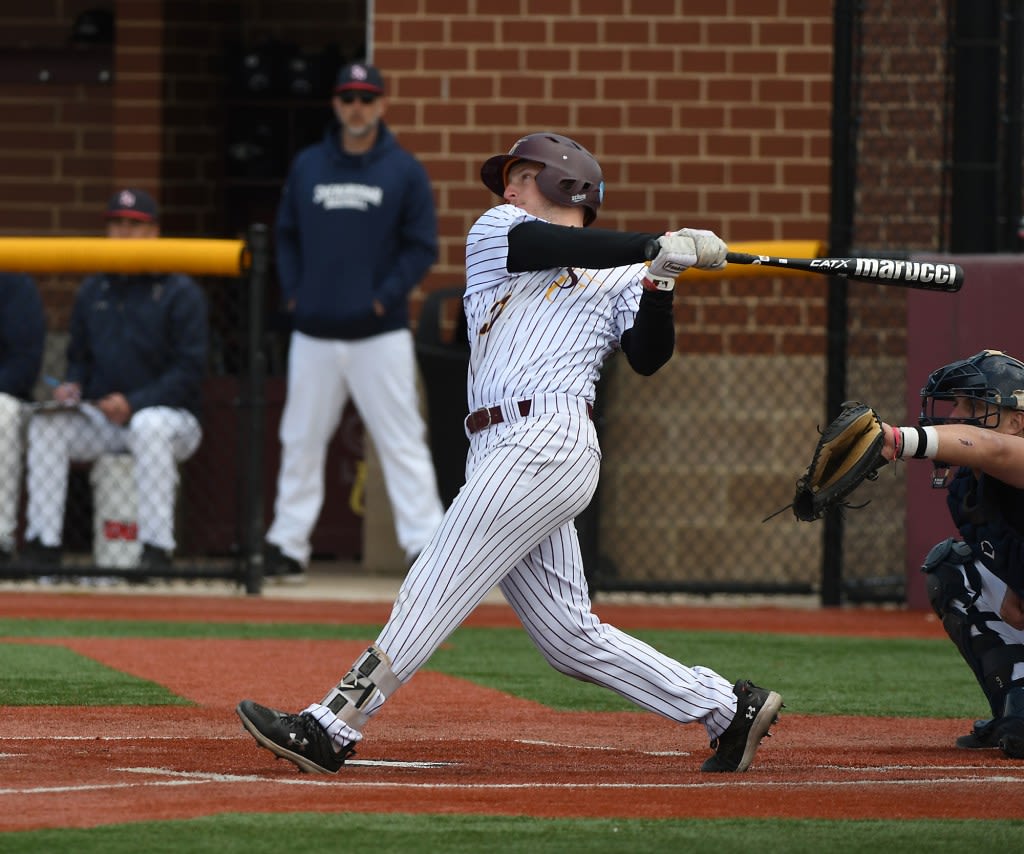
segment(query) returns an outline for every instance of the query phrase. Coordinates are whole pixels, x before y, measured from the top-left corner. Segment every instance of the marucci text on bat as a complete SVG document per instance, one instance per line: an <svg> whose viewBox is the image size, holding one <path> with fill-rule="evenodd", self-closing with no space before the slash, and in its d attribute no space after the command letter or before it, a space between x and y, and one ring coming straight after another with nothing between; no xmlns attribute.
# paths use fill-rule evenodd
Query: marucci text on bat
<svg viewBox="0 0 1024 854"><path fill-rule="evenodd" d="M890 279L902 281L944 284L955 282L957 270L956 264L950 264L881 259L813 259L810 267L827 269L840 275L849 275L879 279ZM853 269L849 269L852 263Z"/></svg>

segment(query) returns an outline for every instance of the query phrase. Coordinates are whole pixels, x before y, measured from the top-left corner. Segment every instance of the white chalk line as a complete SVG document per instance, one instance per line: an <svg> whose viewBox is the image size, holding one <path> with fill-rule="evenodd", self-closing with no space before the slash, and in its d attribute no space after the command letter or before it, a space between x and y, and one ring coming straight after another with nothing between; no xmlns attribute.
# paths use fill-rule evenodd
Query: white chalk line
<svg viewBox="0 0 1024 854"><path fill-rule="evenodd" d="M641 755L658 756L669 756L687 757L693 755L687 751L663 751L633 750L612 745L605 746L597 745L584 745L525 739L517 739L515 743L537 746L577 750L611 751L637 753Z"/></svg>
<svg viewBox="0 0 1024 854"><path fill-rule="evenodd" d="M705 781L693 783L638 783L634 782L608 783L595 782L587 783L562 782L484 783L395 782L354 780L342 773L339 777L327 779L303 776L285 777L256 774L229 774L199 771L179 771L156 767L125 767L112 770L121 773L158 776L171 779L111 783L19 788L0 788L0 795L61 794L122 789L219 784L275 784L287 786L327 787L343 785L347 788L457 791L560 790L567 791L634 790L705 790L715 788L789 789L800 788L839 788L884 786L919 787L1006 784L1021 784L1024 775L959 776L935 779L858 779L838 781L775 781L753 780ZM896 766L904 770L926 770L916 766ZM854 771L863 769L841 769Z"/></svg>

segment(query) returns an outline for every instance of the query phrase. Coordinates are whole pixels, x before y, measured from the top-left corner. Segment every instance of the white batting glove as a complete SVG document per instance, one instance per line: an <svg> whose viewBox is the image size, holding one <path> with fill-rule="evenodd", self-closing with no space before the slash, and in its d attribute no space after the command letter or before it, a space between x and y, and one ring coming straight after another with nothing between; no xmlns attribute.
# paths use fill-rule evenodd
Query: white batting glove
<svg viewBox="0 0 1024 854"><path fill-rule="evenodd" d="M696 259L690 266L711 270L724 268L726 264L727 245L712 231L706 230L683 228L673 233L673 235L690 238L693 242Z"/></svg>
<svg viewBox="0 0 1024 854"><path fill-rule="evenodd" d="M669 291L674 289L677 276L696 263L697 257L695 244L692 238L678 233L669 233L658 238L659 252L652 260L643 282L644 287L650 290Z"/></svg>

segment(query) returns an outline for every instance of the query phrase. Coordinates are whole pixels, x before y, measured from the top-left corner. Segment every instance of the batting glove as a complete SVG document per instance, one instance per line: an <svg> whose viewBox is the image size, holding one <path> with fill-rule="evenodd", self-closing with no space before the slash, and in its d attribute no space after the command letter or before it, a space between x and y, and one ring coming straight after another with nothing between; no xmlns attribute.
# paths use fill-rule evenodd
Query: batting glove
<svg viewBox="0 0 1024 854"><path fill-rule="evenodd" d="M690 265L698 268L711 270L724 268L726 264L727 245L715 234L708 230L702 230L685 228L673 233L675 236L686 237L692 240L694 245L695 261Z"/></svg>
<svg viewBox="0 0 1024 854"><path fill-rule="evenodd" d="M652 260L642 285L649 290L654 290L671 292L675 286L677 276L696 263L697 257L695 245L692 238L678 233L669 233L658 238L659 252Z"/></svg>

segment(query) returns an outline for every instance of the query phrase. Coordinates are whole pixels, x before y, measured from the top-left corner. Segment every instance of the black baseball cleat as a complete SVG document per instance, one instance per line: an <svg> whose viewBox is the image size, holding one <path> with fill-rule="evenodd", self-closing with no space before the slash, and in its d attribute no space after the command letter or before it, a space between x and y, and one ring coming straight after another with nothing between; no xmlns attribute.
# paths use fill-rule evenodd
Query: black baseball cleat
<svg viewBox="0 0 1024 854"><path fill-rule="evenodd" d="M957 738L955 743L957 748L973 750L980 749L997 749L999 745L999 733L997 727L998 719L976 720L971 732Z"/></svg>
<svg viewBox="0 0 1024 854"><path fill-rule="evenodd" d="M771 735L769 729L778 719L778 714L783 705L782 698L778 693L760 688L748 680L741 680L735 684L733 690L737 697L737 707L735 716L723 734L711 742L711 748L716 752L702 764L701 770L705 772L744 772L750 766L761 740L766 735Z"/></svg>
<svg viewBox="0 0 1024 854"><path fill-rule="evenodd" d="M1024 734L1023 732L1005 734L999 739L998 746L1008 758L1019 759L1024 759Z"/></svg>
<svg viewBox="0 0 1024 854"><path fill-rule="evenodd" d="M245 729L252 735L259 745L269 750L278 757L293 762L304 772L317 773L336 773L348 757L354 753L354 744L350 743L340 750L336 748L332 739L310 713L304 712L297 715L283 713L260 705L250 700L243 700L238 704L236 711Z"/></svg>

